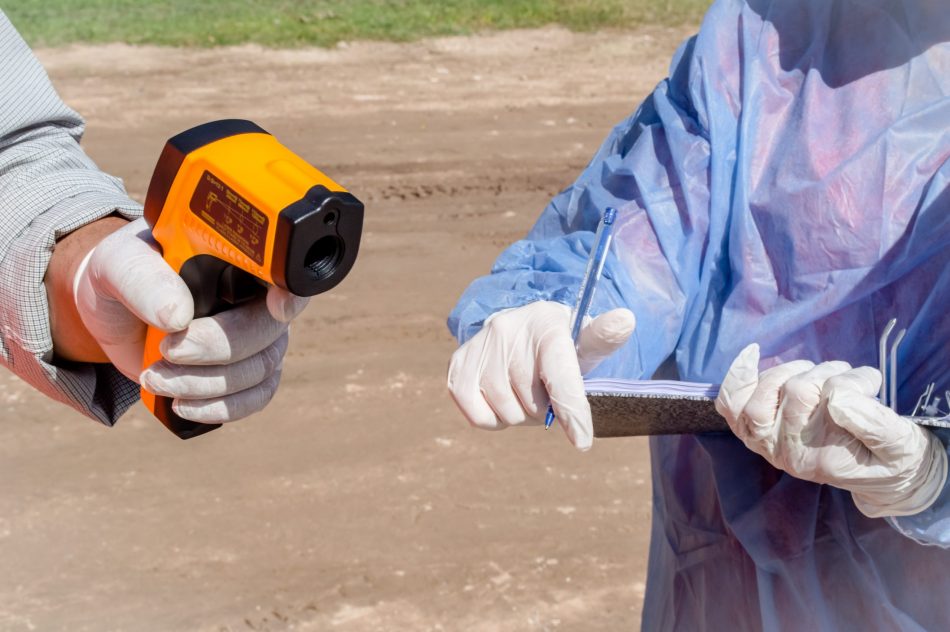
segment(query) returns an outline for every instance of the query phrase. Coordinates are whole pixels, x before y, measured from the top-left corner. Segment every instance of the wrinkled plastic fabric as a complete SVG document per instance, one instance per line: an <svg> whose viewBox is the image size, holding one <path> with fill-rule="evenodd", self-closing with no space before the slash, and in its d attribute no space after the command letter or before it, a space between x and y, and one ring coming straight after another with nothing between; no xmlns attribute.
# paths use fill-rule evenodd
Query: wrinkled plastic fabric
<svg viewBox="0 0 950 632"><path fill-rule="evenodd" d="M950 390L950 46L950 13L944 0L716 2L697 35L680 46L668 76L631 117L617 126L577 182L552 201L526 239L505 250L489 274L470 285L450 317L449 327L463 343L497 310L544 299L573 304L599 216L608 205L620 209L615 246L596 296L594 314L622 305L633 309L639 322L632 341L595 371L595 375L646 378L670 357L683 380L719 382L739 350L754 341L763 347L763 368L795 359L848 361L855 365L877 365L877 337L891 316L909 329L900 351L899 401L906 412L930 380ZM890 520L864 518L847 492L795 479L771 467L729 434L651 438L654 502L648 583L643 619L644 630L895 630L950 629L950 494L947 490L929 510L915 516Z"/></svg>

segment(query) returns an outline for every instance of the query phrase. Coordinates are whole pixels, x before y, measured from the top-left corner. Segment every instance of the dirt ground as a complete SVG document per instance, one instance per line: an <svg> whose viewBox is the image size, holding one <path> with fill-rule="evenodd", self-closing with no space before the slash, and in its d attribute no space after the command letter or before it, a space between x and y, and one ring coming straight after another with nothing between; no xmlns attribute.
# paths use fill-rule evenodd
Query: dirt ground
<svg viewBox="0 0 950 632"><path fill-rule="evenodd" d="M92 631L395 630L632 630L638 627L644 589L650 513L649 457L644 439L602 439L587 455L575 452L560 433L533 428L486 434L469 428L446 395L443 375L454 346L444 319L468 281L486 272L500 250L525 232L548 199L579 173L611 126L628 114L664 74L671 54L688 31L660 30L582 35L546 29L405 44L357 43L331 50L272 51L253 47L199 51L111 46L38 51L65 100L88 118L85 147L102 168L123 178L132 196L141 200L164 139L196 123L223 117L251 118L349 188L368 205L364 242L352 276L331 293L316 298L294 327L281 390L264 414L192 441L180 442L137 406L111 431L37 395L10 374L0 376L2 431L0 443L0 629Z"/></svg>

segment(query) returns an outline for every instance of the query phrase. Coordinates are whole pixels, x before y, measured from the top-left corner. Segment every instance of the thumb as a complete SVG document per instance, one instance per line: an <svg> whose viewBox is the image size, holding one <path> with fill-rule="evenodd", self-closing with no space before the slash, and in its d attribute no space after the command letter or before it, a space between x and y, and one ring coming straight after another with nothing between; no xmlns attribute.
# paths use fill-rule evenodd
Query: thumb
<svg viewBox="0 0 950 632"><path fill-rule="evenodd" d="M724 417L735 433L738 418L750 400L758 385L759 378L758 365L760 357L760 352L758 344L753 343L744 348L733 362L721 385L715 404L717 412Z"/></svg>
<svg viewBox="0 0 950 632"><path fill-rule="evenodd" d="M630 310L623 308L619 308L605 313L595 318L585 325L581 332L577 347L577 354L582 376L592 370L604 360L627 342L635 329L636 321L634 314Z"/></svg>
<svg viewBox="0 0 950 632"><path fill-rule="evenodd" d="M110 324L119 329L128 328L133 324L127 310L135 319L168 332L182 330L192 321L194 310L193 298L187 286L165 261L152 243L145 220L137 220L118 230L98 244L91 254L88 264L77 281L76 303L83 320L95 336L93 329L101 331L110 329Z"/></svg>

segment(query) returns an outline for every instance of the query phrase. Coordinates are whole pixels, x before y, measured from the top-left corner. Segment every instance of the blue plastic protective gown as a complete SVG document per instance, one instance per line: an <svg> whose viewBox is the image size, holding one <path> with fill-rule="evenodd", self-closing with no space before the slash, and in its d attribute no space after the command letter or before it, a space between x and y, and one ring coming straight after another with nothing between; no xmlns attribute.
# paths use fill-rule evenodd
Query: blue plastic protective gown
<svg viewBox="0 0 950 632"><path fill-rule="evenodd" d="M753 341L762 345L763 368L795 359L846 360L855 365L877 365L877 339L888 319L896 316L908 330L900 355L899 401L906 412L930 381L950 390L950 6L946 1L851 0L719 1L709 11L698 34L681 45L664 80L631 117L616 127L578 180L549 204L527 238L506 249L489 274L470 285L450 317L449 327L463 343L497 310L546 299L573 305L600 214L610 205L621 210L613 248L592 314L623 305L635 312L639 323L631 341L593 373L631 378L649 377L669 358L684 380L719 382L740 350ZM869 519L858 512L848 492L800 480L774 469L729 434L652 438L653 522L643 625L644 630L950 630L950 544L950 490L922 514L894 519Z"/></svg>

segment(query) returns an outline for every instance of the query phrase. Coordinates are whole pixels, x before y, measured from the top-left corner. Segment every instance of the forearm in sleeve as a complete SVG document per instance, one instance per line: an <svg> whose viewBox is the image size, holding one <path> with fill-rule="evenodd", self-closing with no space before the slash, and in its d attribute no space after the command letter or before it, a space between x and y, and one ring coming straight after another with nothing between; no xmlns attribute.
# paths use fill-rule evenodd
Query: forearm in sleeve
<svg viewBox="0 0 950 632"><path fill-rule="evenodd" d="M544 299L573 305L582 279L597 225L605 208L612 206L619 210L612 250L590 312L593 316L616 307L627 307L635 313L638 323L630 342L600 365L593 375L623 375L630 378L649 377L674 349L681 330L688 302L698 288L700 263L709 222L709 143L692 110L679 105L689 98L684 89L672 80L663 81L631 117L617 125L577 181L549 204L528 236L502 252L488 276L475 280L464 293L449 318L449 329L463 343L479 331L485 319L496 311ZM674 62L673 73L679 64L690 65L689 54L680 54Z"/></svg>
<svg viewBox="0 0 950 632"><path fill-rule="evenodd" d="M114 213L130 219L141 215L141 207L128 197L120 180L100 171L78 145L84 128L83 119L60 100L41 65L5 16L0 11L0 362L40 391L110 426L137 399L137 387L108 364L72 364L55 362L43 279L57 239L82 226Z"/></svg>

